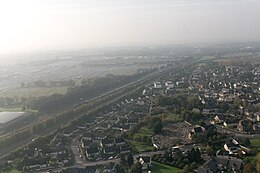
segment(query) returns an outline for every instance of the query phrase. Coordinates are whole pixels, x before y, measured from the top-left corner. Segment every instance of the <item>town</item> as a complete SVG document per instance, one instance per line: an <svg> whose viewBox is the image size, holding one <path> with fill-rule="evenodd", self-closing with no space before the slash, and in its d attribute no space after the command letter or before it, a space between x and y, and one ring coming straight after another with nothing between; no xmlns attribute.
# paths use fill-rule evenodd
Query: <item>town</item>
<svg viewBox="0 0 260 173"><path fill-rule="evenodd" d="M1 161L1 166L6 169L14 167L25 172L107 172L114 172L118 173L129 172L135 173L140 172L159 172L160 168L167 172L195 172L199 173L214 172L250 172L259 171L260 157L258 153L260 140L260 111L259 98L260 90L259 86L260 70L260 65L248 62L241 64L211 61L200 62L190 65L177 71L170 71L152 80L118 100L107 105L103 108L98 109L59 129L50 135L36 138L29 144L10 154Z"/></svg>
<svg viewBox="0 0 260 173"><path fill-rule="evenodd" d="M0 0L0 19L1 23L0 38L0 173L260 173L260 0L43 0Z"/></svg>

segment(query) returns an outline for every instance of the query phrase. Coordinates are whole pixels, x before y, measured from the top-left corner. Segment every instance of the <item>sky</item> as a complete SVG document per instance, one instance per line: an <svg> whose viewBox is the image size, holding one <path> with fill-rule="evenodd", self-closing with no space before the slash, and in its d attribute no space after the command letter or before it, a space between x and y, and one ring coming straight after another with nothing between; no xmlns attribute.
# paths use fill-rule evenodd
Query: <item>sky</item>
<svg viewBox="0 0 260 173"><path fill-rule="evenodd" d="M0 55L10 54L34 51L56 50L79 49L101 47L126 46L139 46L157 44L167 44L211 42L260 41L260 0L0 0Z"/></svg>

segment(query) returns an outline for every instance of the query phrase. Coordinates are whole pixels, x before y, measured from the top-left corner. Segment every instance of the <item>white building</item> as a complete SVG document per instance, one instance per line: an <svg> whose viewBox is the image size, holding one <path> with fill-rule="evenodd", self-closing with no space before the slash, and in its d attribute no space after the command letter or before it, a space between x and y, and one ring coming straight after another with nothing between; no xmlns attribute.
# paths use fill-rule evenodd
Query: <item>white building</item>
<svg viewBox="0 0 260 173"><path fill-rule="evenodd" d="M166 83L165 81L165 87L166 85L167 89L172 89L174 86L172 82L171 81L167 81Z"/></svg>
<svg viewBox="0 0 260 173"><path fill-rule="evenodd" d="M155 82L154 84L154 88L158 89L162 88L162 86L160 82Z"/></svg>

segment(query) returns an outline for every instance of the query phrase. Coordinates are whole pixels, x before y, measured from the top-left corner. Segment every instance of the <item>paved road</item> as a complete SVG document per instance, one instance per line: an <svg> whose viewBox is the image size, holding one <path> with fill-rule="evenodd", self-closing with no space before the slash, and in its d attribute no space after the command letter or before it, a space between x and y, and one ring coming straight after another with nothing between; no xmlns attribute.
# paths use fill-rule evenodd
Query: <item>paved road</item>
<svg viewBox="0 0 260 173"><path fill-rule="evenodd" d="M74 168L74 167L81 168L85 168L87 166L92 166L105 165L109 163L119 163L120 161L120 159L118 158L116 159L107 160L103 160L92 162L87 161L83 160L85 161L80 161L80 163L75 163L74 165L67 167L60 168L54 169L53 168L53 172L58 172L63 170L61 169ZM138 154L137 154L133 156L134 158L135 159L141 156L147 156L151 157L156 154L162 154L166 151L162 150L160 151L156 151L146 152ZM45 173L48 171L46 170L41 170L43 171L39 171L36 173Z"/></svg>
<svg viewBox="0 0 260 173"><path fill-rule="evenodd" d="M216 126L218 131L222 133L227 133L232 134L238 137L242 137L251 138L260 137L260 134L248 134L241 132L231 129L218 125Z"/></svg>
<svg viewBox="0 0 260 173"><path fill-rule="evenodd" d="M78 135L72 139L71 144L70 142L70 147L73 154L74 155L75 163L78 164L82 165L83 164L87 162L83 159L85 158L81 158L80 155L82 155L78 149L77 149L80 144L79 143L80 137L81 139L81 134ZM93 130L94 128L113 117L118 113L116 112L106 117L101 121L91 126L84 130L87 131L85 132Z"/></svg>
<svg viewBox="0 0 260 173"><path fill-rule="evenodd" d="M85 167L86 166L91 166L104 165L110 163L110 162L115 163L119 163L120 161L120 160L118 157L117 159L105 160L98 161L94 162L89 162L85 161L85 163L81 164ZM154 155L158 154L162 154L166 151L162 150L161 151L157 151L145 152L139 154L135 154L133 157L135 158L133 159L136 159L141 156L147 156L152 157Z"/></svg>
<svg viewBox="0 0 260 173"><path fill-rule="evenodd" d="M79 146L79 142L78 142L80 138L80 136L77 136L79 137L73 139L70 145L71 150L74 156L75 162L75 163L80 165L84 163L84 159L79 156L81 155L78 149L80 149L76 147Z"/></svg>

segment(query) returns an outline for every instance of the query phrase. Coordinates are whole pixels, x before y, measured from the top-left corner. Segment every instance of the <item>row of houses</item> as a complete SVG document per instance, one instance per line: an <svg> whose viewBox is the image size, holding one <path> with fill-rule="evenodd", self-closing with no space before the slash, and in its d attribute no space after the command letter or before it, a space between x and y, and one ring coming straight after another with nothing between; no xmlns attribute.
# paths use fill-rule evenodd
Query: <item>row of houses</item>
<svg viewBox="0 0 260 173"><path fill-rule="evenodd" d="M112 156L114 157L119 154L125 154L130 152L131 151L130 147L125 141L122 137L112 138L106 137L99 140L92 140L91 138L84 136L81 139L81 148L84 148L85 150L85 154L88 160L89 159L96 159L100 157L103 157L108 158Z"/></svg>
<svg viewBox="0 0 260 173"><path fill-rule="evenodd" d="M243 166L244 164L242 160L235 157L213 157L209 160L203 165L196 170L197 173L207 173L224 172L240 172L243 170Z"/></svg>

